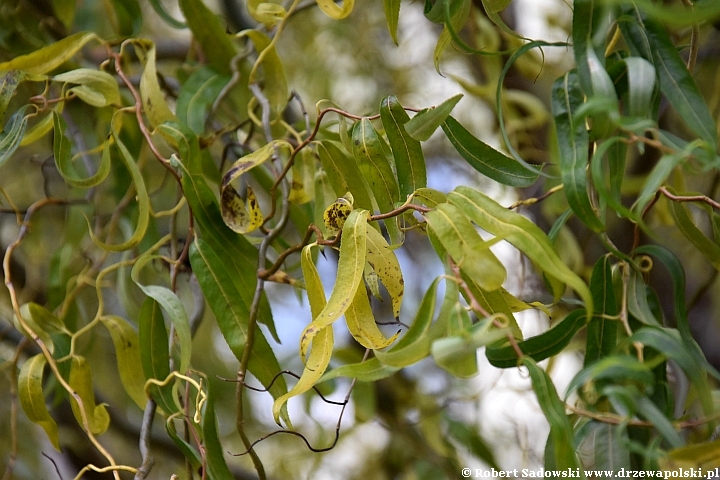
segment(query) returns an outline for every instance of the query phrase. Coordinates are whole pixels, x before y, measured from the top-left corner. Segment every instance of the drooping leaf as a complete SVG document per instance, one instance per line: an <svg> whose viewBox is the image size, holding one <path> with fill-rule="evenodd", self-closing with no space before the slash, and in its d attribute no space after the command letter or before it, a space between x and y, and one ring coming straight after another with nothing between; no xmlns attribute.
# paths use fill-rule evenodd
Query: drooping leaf
<svg viewBox="0 0 720 480"><path fill-rule="evenodd" d="M84 46L91 40L101 40L95 33L87 32L79 32L68 36L56 42L25 55L18 56L9 61L0 64L0 71L20 70L31 75L40 75L48 73L57 68L72 57Z"/></svg>
<svg viewBox="0 0 720 480"><path fill-rule="evenodd" d="M54 448L60 452L59 439L59 433L57 424L50 414L46 405L42 387L43 377L43 371L46 364L46 360L43 354L38 354L25 361L20 370L17 381L20 404L28 419L32 422L41 426L46 433Z"/></svg>
<svg viewBox="0 0 720 480"><path fill-rule="evenodd" d="M660 326L660 323L653 312L648 301L648 289L641 274L631 268L629 273L629 277L627 281L627 308L631 315L644 324L649 325Z"/></svg>
<svg viewBox="0 0 720 480"><path fill-rule="evenodd" d="M80 405L74 396L69 397L73 413L77 421L84 429L88 428L91 433L95 435L101 434L107 430L110 422L110 417L104 404L96 405L92 379L90 367L84 357L75 355L72 359L69 378L68 382L77 396L82 400L82 409L87 420L87 428L85 425Z"/></svg>
<svg viewBox="0 0 720 480"><path fill-rule="evenodd" d="M441 126L444 132L457 151L471 166L484 175L502 184L515 187L525 187L534 183L539 178L537 174L528 170L516 161L499 152L475 137L450 115Z"/></svg>
<svg viewBox="0 0 720 480"><path fill-rule="evenodd" d="M323 216L324 224L328 232L332 236L337 235L343 228L345 222L353 209L352 194L348 193L346 196L340 197L338 199L325 209Z"/></svg>
<svg viewBox="0 0 720 480"><path fill-rule="evenodd" d="M410 118L395 96L388 96L381 101L380 112L382 121L394 158L401 200L414 192L418 189L426 187L427 181L426 166L420 142L412 137L403 126L410 121ZM394 0L386 0L386 7L388 2ZM399 0L397 4L399 10Z"/></svg>
<svg viewBox="0 0 720 480"><path fill-rule="evenodd" d="M369 300L365 286L361 283L357 289L354 298L345 313L346 324L350 333L355 339L359 343L366 348L374 350L381 349L386 347L393 343L398 336L399 332L388 338L380 331L377 325L370 305ZM374 230L369 227L368 231Z"/></svg>
<svg viewBox="0 0 720 480"><path fill-rule="evenodd" d="M310 343L316 334L342 316L349 307L355 296L356 290L361 286L366 256L366 237L368 212L363 210L354 210L350 214L343 227L341 241L336 282L330 297L327 303L322 310L304 330L301 335L300 344L300 356L304 359Z"/></svg>
<svg viewBox="0 0 720 480"><path fill-rule="evenodd" d="M676 225L680 231L707 259L715 268L720 270L720 246L706 237L704 233L695 225L691 212L688 206L683 202L668 201L671 213ZM671 193L676 194L674 190L667 188Z"/></svg>
<svg viewBox="0 0 720 480"><path fill-rule="evenodd" d="M601 57L603 61L607 33L610 22L610 18L606 9L605 5L595 0L580 0L573 3L573 24L572 32L573 50L579 81L585 94L589 97L594 93L588 55L588 50L592 48L595 58Z"/></svg>
<svg viewBox="0 0 720 480"><path fill-rule="evenodd" d="M682 154L666 154L661 157L648 175L642 190L632 208L638 216L642 215L644 209L656 194L660 186L665 182L672 172L682 161L686 159L686 156Z"/></svg>
<svg viewBox="0 0 720 480"><path fill-rule="evenodd" d="M110 139L106 140L103 150L101 161L95 174L84 178L79 175L75 169L71 152L72 144L65 134L67 126L65 120L56 112L52 111L52 116L54 132L54 155L55 161L58 171L65 181L72 186L80 188L89 188L98 185L106 179L111 170Z"/></svg>
<svg viewBox="0 0 720 480"><path fill-rule="evenodd" d="M112 134L116 145L119 149L122 162L129 172L135 189L137 193L138 211L138 218L135 230L131 237L119 244L111 244L103 242L97 238L91 228L89 233L93 242L101 248L108 251L117 252L131 249L138 245L145 235L149 224L150 216L150 204L149 197L145 183L139 168L126 147L119 137L119 132L113 130Z"/></svg>
<svg viewBox="0 0 720 480"><path fill-rule="evenodd" d="M339 377L345 377L354 378L361 381L373 382L390 376L399 370L400 368L381 364L377 358L372 358L363 362L344 365L326 372L318 382L321 383Z"/></svg>
<svg viewBox="0 0 720 480"><path fill-rule="evenodd" d="M232 75L231 63L238 50L226 32L226 28L215 14L206 6L202 0L179 0L179 4L194 38L200 46L209 65L220 74L227 75Z"/></svg>
<svg viewBox="0 0 720 480"><path fill-rule="evenodd" d="M156 48L154 43L148 40L136 40L132 41L135 46L135 50L144 65L144 69L140 81L140 93L144 112L147 116L151 127L154 128L167 121L175 121L175 117L168 105L159 84L156 66Z"/></svg>
<svg viewBox="0 0 720 480"><path fill-rule="evenodd" d="M393 314L395 318L399 317L400 310L404 293L404 281L398 260L385 239L382 234L373 228L367 228L367 251L366 258L371 267L387 290L391 298Z"/></svg>
<svg viewBox="0 0 720 480"><path fill-rule="evenodd" d="M397 36L397 32L400 8L401 4L401 0L383 0L383 3L386 21L387 22L388 30L395 44L398 44Z"/></svg>
<svg viewBox="0 0 720 480"><path fill-rule="evenodd" d="M589 135L583 122L574 119L574 111L583 103L583 94L580 88L579 75L572 73L567 73L553 84L552 109L555 120L556 127L561 178L564 185L564 191L570 206L578 217L593 230L598 232L603 231L605 227L599 218L589 199L587 177Z"/></svg>
<svg viewBox="0 0 720 480"><path fill-rule="evenodd" d="M323 168L327 174L327 179L338 198L348 192L352 194L354 200L354 204L357 208L364 209L369 211L373 209L372 201L358 164L345 152L341 144L333 141L326 140L314 143L317 147L317 152Z"/></svg>
<svg viewBox="0 0 720 480"><path fill-rule="evenodd" d="M114 345L119 374L122 385L130 397L140 408L144 410L147 399L144 389L144 377L138 374L143 370L140 353L138 332L125 320L117 316L109 315L99 318L110 333Z"/></svg>
<svg viewBox="0 0 720 480"><path fill-rule="evenodd" d="M148 0L153 9L160 18L166 23L172 27L178 29L183 29L188 27L187 23L177 20L168 13L165 8L163 4L162 0Z"/></svg>
<svg viewBox="0 0 720 480"><path fill-rule="evenodd" d="M588 366L586 366L574 376L567 388L566 398L575 391L580 389L591 382L598 382L604 380L611 380L616 384L620 384L625 380L644 385L645 390L651 389L655 382L655 378L651 368L646 363L640 362L637 358L626 355L614 355L603 358Z"/></svg>
<svg viewBox="0 0 720 480"><path fill-rule="evenodd" d="M12 155L20 145L27 126L28 117L25 114L29 106L24 106L18 110L11 116L0 135L0 166L2 166Z"/></svg>
<svg viewBox="0 0 720 480"><path fill-rule="evenodd" d="M720 440L717 440L709 442L677 448L667 452L667 456L660 464L663 469L668 471L683 469L687 470L692 469L714 473L715 469L720 467Z"/></svg>
<svg viewBox="0 0 720 480"><path fill-rule="evenodd" d="M656 80L656 71L652 64L646 60L640 57L629 57L624 60L626 65L628 78L628 112L630 116L647 117L652 110L652 101L655 90Z"/></svg>
<svg viewBox="0 0 720 480"><path fill-rule="evenodd" d="M517 343L517 345L524 355L529 357L538 362L560 353L569 343L575 334L586 322L585 310L575 310L569 314L561 321L546 332ZM486 355L492 365L499 368L511 368L517 366L520 360L513 345L497 345L487 346Z"/></svg>
<svg viewBox="0 0 720 480"><path fill-rule="evenodd" d="M450 98L439 105L422 111L415 115L410 121L405 124L405 129L410 136L416 140L421 141L426 141L435 131L439 127L444 123L455 106L463 96L461 93Z"/></svg>
<svg viewBox="0 0 720 480"><path fill-rule="evenodd" d="M246 36L251 40L258 54L258 65L254 66L248 79L249 84L257 83L259 80L257 77L258 66L262 66L263 74L263 87L264 93L270 104L271 109L276 117L281 115L287 103L288 97L288 87L283 64L278 55L275 46L265 34L257 30L244 30L237 35L241 37Z"/></svg>
<svg viewBox="0 0 720 480"><path fill-rule="evenodd" d="M203 438L203 448L207 465L207 470L210 478L214 480L232 480L235 478L231 472L224 458L225 449L219 438L218 427L218 420L215 413L215 407L216 395L213 385L213 381L209 381L207 395L201 420L201 427Z"/></svg>
<svg viewBox="0 0 720 480"><path fill-rule="evenodd" d="M535 264L547 274L571 286L580 296L584 303L587 316L591 319L593 312L593 300L589 289L582 279L569 269L560 259L544 233L532 222L518 213L506 209L482 193L467 187L459 187L448 195L448 199L454 204L461 208L470 219L483 229L496 236L508 241L530 258Z"/></svg>
<svg viewBox="0 0 720 480"><path fill-rule="evenodd" d="M574 472L580 465L575 450L573 439L573 430L565 411L564 403L559 398L555 387L546 372L541 369L534 360L529 357L523 357L522 362L529 372L533 389L543 412L550 425L550 436L553 448L553 467L558 470L569 469Z"/></svg>
<svg viewBox="0 0 720 480"><path fill-rule="evenodd" d="M433 210L425 214L429 226L445 249L460 269L477 282L484 289L490 291L498 289L506 279L506 271L504 267L490 249L490 244L484 241L460 208L451 204L440 204Z"/></svg>

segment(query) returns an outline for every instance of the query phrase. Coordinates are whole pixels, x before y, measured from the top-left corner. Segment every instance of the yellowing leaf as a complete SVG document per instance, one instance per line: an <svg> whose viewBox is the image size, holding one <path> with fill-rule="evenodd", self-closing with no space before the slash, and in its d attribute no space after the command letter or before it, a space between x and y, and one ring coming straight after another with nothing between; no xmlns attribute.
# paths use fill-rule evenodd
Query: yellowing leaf
<svg viewBox="0 0 720 480"><path fill-rule="evenodd" d="M247 5L248 11L252 18L270 28L280 22L285 17L287 12L283 6L278 3L273 3L262 0L248 0Z"/></svg>
<svg viewBox="0 0 720 480"><path fill-rule="evenodd" d="M361 283L357 289L352 302L345 313L345 317L349 332L363 347L375 350L384 348L393 343L398 336L399 332L387 339L377 326L366 291L365 286ZM375 230L369 227L368 232Z"/></svg>
<svg viewBox="0 0 720 480"><path fill-rule="evenodd" d="M148 40L135 40L136 52L145 66L140 81L140 92L144 111L148 118L152 129L166 121L175 121L176 119L174 115L169 108L160 87L157 76L155 44Z"/></svg>
<svg viewBox="0 0 720 480"><path fill-rule="evenodd" d="M251 40L258 54L258 59L256 64L253 68L248 79L248 84L259 83L257 76L258 68L262 66L263 74L263 87L264 93L270 104L273 113L277 116L281 115L287 103L288 97L288 87L284 68L279 56L274 45L266 35L257 30L245 30L237 34L240 37L246 36Z"/></svg>
<svg viewBox="0 0 720 480"><path fill-rule="evenodd" d="M288 142L281 140L274 140L252 153L238 159L223 176L221 184L221 209L222 217L226 225L234 231L243 234L251 232L258 228L263 223L263 216L253 191L248 185L246 202L242 198L231 184L236 179L246 172L269 159L280 146L289 146Z"/></svg>
<svg viewBox="0 0 720 480"><path fill-rule="evenodd" d="M78 85L79 86L69 88L68 93L74 93L81 99L92 106L101 107L112 104L120 105L121 101L117 81L109 74L103 71L85 68L81 68L54 76L53 80L66 83Z"/></svg>
<svg viewBox="0 0 720 480"><path fill-rule="evenodd" d="M38 354L26 361L23 365L19 373L18 380L18 394L22 408L29 420L43 428L55 449L60 451L59 442L59 434L57 424L48 412L44 397L42 388L43 372L46 362L46 360L43 354Z"/></svg>
<svg viewBox="0 0 720 480"><path fill-rule="evenodd" d="M352 195L348 193L345 197L339 198L326 209L323 216L324 222L328 232L331 235L336 235L341 231L346 220L353 209L352 200Z"/></svg>
<svg viewBox="0 0 720 480"><path fill-rule="evenodd" d="M371 266L391 296L393 313L396 319L399 315L404 293L404 281L398 260L396 256L385 239L382 234L373 228L367 228L367 261Z"/></svg>
<svg viewBox="0 0 720 480"><path fill-rule="evenodd" d="M105 405L96 405L93 389L92 378L90 368L86 360L80 356L73 356L70 370L69 383L73 390L81 399L83 406L83 410L87 419L89 429L92 434L97 435L101 434L107 430L110 420L109 415L106 409ZM71 406L75 417L79 424L84 428L83 414L78 403L75 398L71 396Z"/></svg>
<svg viewBox="0 0 720 480"><path fill-rule="evenodd" d="M321 330L330 325L347 311L354 297L357 289L361 285L366 255L366 238L368 211L362 210L353 210L343 226L336 282L328 302L311 324L306 327L301 336L300 345L301 357L305 358L307 351L312 340Z"/></svg>
<svg viewBox="0 0 720 480"><path fill-rule="evenodd" d="M72 57L85 45L91 40L95 39L99 41L103 41L95 34L90 32L78 32L59 41L28 54L19 56L8 62L0 63L0 71L14 70L20 70L30 74L39 75L45 74L53 70L61 65Z"/></svg>
<svg viewBox="0 0 720 480"><path fill-rule="evenodd" d="M113 343L121 382L125 390L131 398L140 408L144 409L147 402L147 397L144 390L144 376L140 374L143 370L140 355L138 332L125 320L116 316L108 315L100 319L110 333Z"/></svg>
<svg viewBox="0 0 720 480"><path fill-rule="evenodd" d="M334 19L342 19L346 17L351 13L354 6L354 0L344 0L342 7L336 4L334 0L317 0L317 3L320 8L325 14Z"/></svg>

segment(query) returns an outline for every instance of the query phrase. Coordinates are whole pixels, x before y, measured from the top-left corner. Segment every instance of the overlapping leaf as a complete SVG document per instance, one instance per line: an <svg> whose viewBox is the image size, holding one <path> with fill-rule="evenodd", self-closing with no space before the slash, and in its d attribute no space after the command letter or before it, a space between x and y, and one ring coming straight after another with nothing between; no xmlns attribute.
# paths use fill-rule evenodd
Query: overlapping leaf
<svg viewBox="0 0 720 480"><path fill-rule="evenodd" d="M0 71L20 70L32 75L40 75L48 73L55 69L71 58L84 46L92 40L101 40L95 33L87 32L78 32L28 54L18 56L7 62L0 63Z"/></svg>
<svg viewBox="0 0 720 480"><path fill-rule="evenodd" d="M404 127L410 120L408 115L395 96L389 96L382 100L380 108L380 116L393 154L401 199L406 197L420 188L425 188L427 183L425 162L420 142L411 136Z"/></svg>
<svg viewBox="0 0 720 480"><path fill-rule="evenodd" d="M68 184L80 188L87 188L95 186L99 184L105 180L110 172L111 166L111 157L110 153L111 143L109 139L105 142L102 153L101 161L95 173L87 177L81 177L77 172L74 166L71 150L72 144L65 134L67 126L63 118L57 112L52 111L51 116L52 116L54 132L54 157L58 172Z"/></svg>
<svg viewBox="0 0 720 480"><path fill-rule="evenodd" d="M43 354L37 354L26 361L21 368L19 374L17 382L18 388L18 394L23 411L29 420L34 423L41 426L46 433L51 443L56 450L60 451L58 426L54 419L51 417L46 405L42 387L43 381L43 371L46 364L46 360Z"/></svg>

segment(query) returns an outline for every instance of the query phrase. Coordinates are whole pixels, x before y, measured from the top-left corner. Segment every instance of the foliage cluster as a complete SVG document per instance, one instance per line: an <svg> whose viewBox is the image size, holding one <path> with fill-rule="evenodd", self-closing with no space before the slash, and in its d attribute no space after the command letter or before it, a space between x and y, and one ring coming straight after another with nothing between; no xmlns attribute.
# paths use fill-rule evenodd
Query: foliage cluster
<svg viewBox="0 0 720 480"><path fill-rule="evenodd" d="M385 96L374 115L357 115L323 99L310 114L289 84L277 42L302 14L318 9L335 22L353 22L354 1L246 1L256 26L229 35L226 24L200 0L179 0L182 22L158 0L149 3L169 27L192 32L192 46L182 59L160 59L156 43L139 35L144 15L137 0L106 1L107 24L96 26L91 8L65 0L53 0L46 11L17 0L0 8L0 118L6 118L0 138L0 166L4 172L3 238L9 238L3 262L7 292L5 338L15 343L4 359L12 396L4 478L31 468L22 458L22 416L41 427L56 450L66 441L57 421L68 404L76 428L100 456L77 471L77 478L97 472L146 478L153 464L149 441L153 417L163 418L165 433L184 458L188 478L233 479L217 414L224 371L193 350L202 320L215 322L239 364L233 384L236 432L260 479L267 473L248 428L254 415L245 398L258 382L273 398L272 416L282 431L309 441L293 427L286 403L294 397L330 391L338 378L351 379L342 409L353 394L360 421L379 416L392 425L411 408L421 411L421 425L401 437L429 455L403 453L403 466L387 464L385 473L454 478L461 470L457 445L494 467L493 453L476 431L448 415L435 400L414 390L395 412L375 398L400 402L403 377L397 372L428 357L453 377L468 378L478 375L478 348L495 367L527 370L537 399L550 425L544 460L546 469L651 469L720 465L720 445L714 440L717 415L711 378L720 379L691 335L683 264L692 261L691 247L716 269L720 268L720 205L712 199L718 183L717 123L692 73L718 66L708 46L720 6L710 0L667 5L649 0L575 0L569 41L554 43L523 38L505 22L509 0L425 0L425 18L442 27L434 54L436 69L449 46L471 55L484 70L486 82L462 86L495 108L506 155L486 144L451 114L461 95L429 108L407 108L393 95ZM428 188L423 143L440 130L462 159L483 176L509 188L541 187L545 192L506 208L472 185L446 193ZM303 369L292 386L276 354L277 328L265 290L267 282L286 284L309 302L312 316L298 340ZM446 273L431 283L407 327L399 319L405 284L396 253L408 236L427 237ZM571 46L576 66L555 80L547 104L525 91L504 88L509 75L528 74L527 58L536 52ZM490 247L504 240L522 253L543 281L548 295L520 299L504 288L508 271ZM100 437L111 428L127 398L138 417L139 464L122 461ZM540 363L583 342L584 366L561 397ZM551 329L525 339L514 314L530 308L550 315ZM316 266L319 256L337 252L337 275L328 298ZM384 8L388 31L397 42L400 0L385 0L367 8ZM567 265L559 238L572 244L584 237L585 257L581 265ZM360 349L337 349L334 326L341 318ZM662 265L673 295L665 303L649 280ZM536 162L535 137L551 116L550 146ZM542 202L547 229L515 211ZM117 369L99 377L102 353L111 343ZM28 157L49 159L25 177L14 173ZM392 319L378 318L373 298L387 299ZM46 273L45 281L32 283L33 268ZM717 88L710 100L717 111Z"/></svg>

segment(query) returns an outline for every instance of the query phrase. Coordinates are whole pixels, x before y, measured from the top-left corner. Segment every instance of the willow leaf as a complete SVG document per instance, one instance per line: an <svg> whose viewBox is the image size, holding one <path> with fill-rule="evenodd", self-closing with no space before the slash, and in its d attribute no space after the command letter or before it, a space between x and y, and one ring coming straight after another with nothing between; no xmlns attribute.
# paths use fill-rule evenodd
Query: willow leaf
<svg viewBox="0 0 720 480"><path fill-rule="evenodd" d="M404 126L411 119L395 96L389 96L382 100L380 108L380 116L394 157L401 200L421 188L426 187L427 181L426 167L422 149L419 141L411 137Z"/></svg>
<svg viewBox="0 0 720 480"><path fill-rule="evenodd" d="M57 424L50 414L47 408L42 388L43 376L43 371L46 364L46 360L43 354L38 354L25 361L20 370L17 381L18 394L21 406L27 417L31 422L41 426L46 433L53 446L56 450L60 451L59 440L59 432Z"/></svg>

